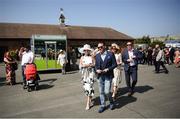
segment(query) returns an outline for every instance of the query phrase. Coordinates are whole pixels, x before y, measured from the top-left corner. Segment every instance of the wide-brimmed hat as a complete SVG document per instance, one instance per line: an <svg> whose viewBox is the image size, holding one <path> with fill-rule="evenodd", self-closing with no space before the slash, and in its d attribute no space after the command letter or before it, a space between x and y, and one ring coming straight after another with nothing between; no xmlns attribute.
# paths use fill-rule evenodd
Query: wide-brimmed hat
<svg viewBox="0 0 180 119"><path fill-rule="evenodd" d="M89 50L91 53L93 50L90 46L89 44L86 44L81 48L79 50L80 53L84 53L84 50Z"/></svg>
<svg viewBox="0 0 180 119"><path fill-rule="evenodd" d="M65 53L64 52L64 50L60 49L59 52L61 54Z"/></svg>
<svg viewBox="0 0 180 119"><path fill-rule="evenodd" d="M115 47L116 49L120 49L118 45L115 43L114 43L110 45L112 46L110 47Z"/></svg>

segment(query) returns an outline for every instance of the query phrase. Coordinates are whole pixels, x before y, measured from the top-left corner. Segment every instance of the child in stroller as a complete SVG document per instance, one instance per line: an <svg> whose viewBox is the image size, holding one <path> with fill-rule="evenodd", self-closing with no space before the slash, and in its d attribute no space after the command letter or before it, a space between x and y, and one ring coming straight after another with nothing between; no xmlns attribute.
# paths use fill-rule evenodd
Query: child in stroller
<svg viewBox="0 0 180 119"><path fill-rule="evenodd" d="M26 66L24 72L26 79L26 83L28 91L29 93L32 89L37 90L39 85L38 81L39 79L39 74L38 76L36 65L33 63L29 63L31 64L26 64Z"/></svg>

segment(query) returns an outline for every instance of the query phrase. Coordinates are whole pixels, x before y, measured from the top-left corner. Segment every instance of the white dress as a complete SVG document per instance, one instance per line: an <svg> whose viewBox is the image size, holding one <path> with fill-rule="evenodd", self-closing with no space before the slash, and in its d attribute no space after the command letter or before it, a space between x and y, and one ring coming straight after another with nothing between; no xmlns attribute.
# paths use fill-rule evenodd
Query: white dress
<svg viewBox="0 0 180 119"><path fill-rule="evenodd" d="M62 67L65 63L66 65L66 55L64 54L59 54L57 62L58 65L59 63Z"/></svg>
<svg viewBox="0 0 180 119"><path fill-rule="evenodd" d="M94 75L95 77L94 69L91 67L87 67L89 68L82 68L82 75L83 85L84 91L87 97L88 96L93 96L94 94L94 86L93 88L94 80ZM82 65L87 65L93 63L93 60L91 56L83 56L81 60L83 61L81 61Z"/></svg>
<svg viewBox="0 0 180 119"><path fill-rule="evenodd" d="M116 61L118 65L113 71L114 75L113 81L111 82L113 82L113 86L117 86L121 83L122 79L122 74L121 69L122 71L121 66L122 60L121 53L117 54L115 54Z"/></svg>

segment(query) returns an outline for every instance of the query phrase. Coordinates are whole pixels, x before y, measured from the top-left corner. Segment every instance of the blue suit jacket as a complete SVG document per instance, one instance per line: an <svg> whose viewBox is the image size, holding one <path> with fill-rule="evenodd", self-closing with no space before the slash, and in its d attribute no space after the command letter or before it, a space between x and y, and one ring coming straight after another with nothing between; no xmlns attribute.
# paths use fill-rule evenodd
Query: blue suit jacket
<svg viewBox="0 0 180 119"><path fill-rule="evenodd" d="M116 66L117 68L117 65L115 57L113 53L107 51L107 54L103 62L103 59L102 61L101 54L99 53L96 55L96 59L95 68L96 70L100 69L98 70L103 70L107 68L109 69L109 71L105 73L99 74L98 77L104 75L102 76L107 76L107 77L112 79L114 77L113 72L113 70Z"/></svg>
<svg viewBox="0 0 180 119"><path fill-rule="evenodd" d="M124 70L127 71L128 71L130 66L129 62L126 61L130 58L129 57L128 51L126 48L122 54L122 60L124 63ZM134 65L135 68L133 69L137 70L138 68L138 61L139 57L138 52L137 50L133 50L133 55L137 57L134 59L135 67Z"/></svg>

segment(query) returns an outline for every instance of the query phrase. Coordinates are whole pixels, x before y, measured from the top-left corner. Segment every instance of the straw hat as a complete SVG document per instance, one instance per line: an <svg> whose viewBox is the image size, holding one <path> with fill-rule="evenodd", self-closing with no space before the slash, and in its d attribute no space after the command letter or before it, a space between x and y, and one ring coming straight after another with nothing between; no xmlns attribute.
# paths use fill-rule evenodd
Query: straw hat
<svg viewBox="0 0 180 119"><path fill-rule="evenodd" d="M89 50L91 52L94 50L89 46L91 45L86 44L81 48L79 50L80 53L84 53L84 50Z"/></svg>

